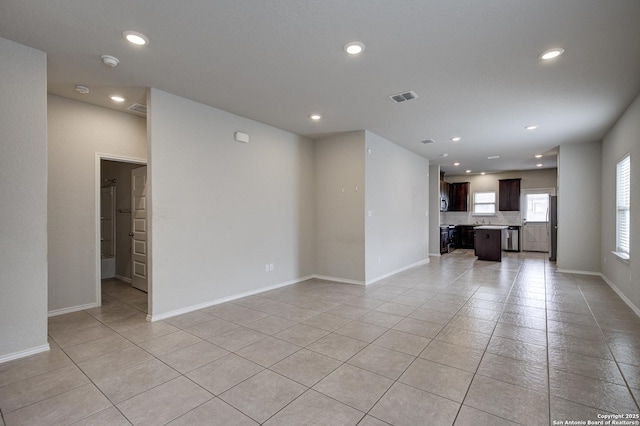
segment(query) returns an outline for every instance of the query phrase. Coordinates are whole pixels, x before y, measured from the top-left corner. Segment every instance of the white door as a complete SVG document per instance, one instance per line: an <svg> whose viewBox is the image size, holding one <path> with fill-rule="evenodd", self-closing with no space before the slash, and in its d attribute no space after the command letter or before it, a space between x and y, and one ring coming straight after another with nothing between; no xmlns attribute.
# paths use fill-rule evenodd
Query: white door
<svg viewBox="0 0 640 426"><path fill-rule="evenodd" d="M555 194L555 190L551 189L540 189L538 190L527 190L523 191L523 201L524 203L522 235L522 250L527 251L548 252L549 248L548 221L549 223L549 204L550 196Z"/></svg>
<svg viewBox="0 0 640 426"><path fill-rule="evenodd" d="M132 231L131 235L132 245L132 286L146 292L148 291L148 278L147 255L148 251L147 238L147 213L146 190L146 175L147 167L143 166L132 170L131 174L132 212Z"/></svg>

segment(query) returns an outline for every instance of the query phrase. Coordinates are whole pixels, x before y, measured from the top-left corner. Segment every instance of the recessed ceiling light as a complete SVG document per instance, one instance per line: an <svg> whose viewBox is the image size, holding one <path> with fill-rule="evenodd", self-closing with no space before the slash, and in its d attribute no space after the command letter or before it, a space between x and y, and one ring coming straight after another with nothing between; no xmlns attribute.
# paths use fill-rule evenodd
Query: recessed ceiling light
<svg viewBox="0 0 640 426"><path fill-rule="evenodd" d="M482 172L479 174L483 175L486 175L486 172Z"/></svg>
<svg viewBox="0 0 640 426"><path fill-rule="evenodd" d="M143 46L149 43L149 40L145 35L138 32L132 31L124 31L122 34L125 39L129 42L136 45Z"/></svg>
<svg viewBox="0 0 640 426"><path fill-rule="evenodd" d="M564 53L564 49L560 48L553 48L555 49L551 49L544 52L539 55L539 59L544 60L548 60L556 58L560 56Z"/></svg>
<svg viewBox="0 0 640 426"><path fill-rule="evenodd" d="M538 126L536 125L528 125L530 126L526 126L525 129L528 130L533 130L537 129Z"/></svg>
<svg viewBox="0 0 640 426"><path fill-rule="evenodd" d="M486 158L490 160L495 159L499 159L500 157L499 155L495 155L493 156L489 156Z"/></svg>
<svg viewBox="0 0 640 426"><path fill-rule="evenodd" d="M75 87L75 91L81 94L86 94L90 93L90 89L88 87L81 85L76 85Z"/></svg>
<svg viewBox="0 0 640 426"><path fill-rule="evenodd" d="M452 140L450 141L457 142L459 141L463 138L459 137L454 137L450 139Z"/></svg>
<svg viewBox="0 0 640 426"><path fill-rule="evenodd" d="M543 155L541 154L537 154L536 153L535 158L542 158Z"/></svg>
<svg viewBox="0 0 640 426"><path fill-rule="evenodd" d="M355 55L359 54L364 50L365 46L363 43L355 41L347 43L344 47L344 51L349 54L351 55Z"/></svg>
<svg viewBox="0 0 640 426"><path fill-rule="evenodd" d="M467 170L464 172L468 173L471 173L471 170Z"/></svg>
<svg viewBox="0 0 640 426"><path fill-rule="evenodd" d="M458 162L454 162L453 164L454 166L458 166L461 164Z"/></svg>
<svg viewBox="0 0 640 426"><path fill-rule="evenodd" d="M310 115L311 116L309 117L313 120L317 121L321 119L322 117L322 115L318 114L314 114Z"/></svg>
<svg viewBox="0 0 640 426"><path fill-rule="evenodd" d="M112 100L115 102L124 102L126 99L124 97L117 95L111 95L110 98Z"/></svg>
<svg viewBox="0 0 640 426"><path fill-rule="evenodd" d="M541 167L544 165L542 163L538 163L537 165L536 163L536 167Z"/></svg>

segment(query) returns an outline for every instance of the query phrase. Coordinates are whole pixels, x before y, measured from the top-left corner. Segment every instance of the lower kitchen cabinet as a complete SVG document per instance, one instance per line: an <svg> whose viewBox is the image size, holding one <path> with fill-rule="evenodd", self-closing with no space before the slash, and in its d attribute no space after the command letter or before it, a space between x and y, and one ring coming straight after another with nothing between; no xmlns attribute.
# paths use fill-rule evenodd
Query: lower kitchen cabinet
<svg viewBox="0 0 640 426"><path fill-rule="evenodd" d="M475 254L478 258L478 260L501 261L502 253L501 246L501 242L502 229L475 229Z"/></svg>
<svg viewBox="0 0 640 426"><path fill-rule="evenodd" d="M458 225L456 228L456 237L457 235L456 247L461 248L470 249L474 249L474 234L475 236L474 226L470 225Z"/></svg>

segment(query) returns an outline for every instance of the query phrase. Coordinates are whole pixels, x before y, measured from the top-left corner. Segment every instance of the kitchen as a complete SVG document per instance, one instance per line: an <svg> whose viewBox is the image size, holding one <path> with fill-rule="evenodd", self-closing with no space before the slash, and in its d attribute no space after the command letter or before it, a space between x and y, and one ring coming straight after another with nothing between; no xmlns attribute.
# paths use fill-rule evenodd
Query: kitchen
<svg viewBox="0 0 640 426"><path fill-rule="evenodd" d="M478 255L475 245L476 227L498 227L498 234L493 237L499 239L500 255L504 252L535 251L548 252L550 248L550 228L548 224L549 195L555 195L557 190L557 168L541 169L494 173L452 175L440 173L438 204L440 208L439 219L439 229L431 234L439 237L439 254L444 255L460 249L474 250L474 254ZM553 260L555 254L552 249L549 255ZM494 253L491 259L497 260Z"/></svg>

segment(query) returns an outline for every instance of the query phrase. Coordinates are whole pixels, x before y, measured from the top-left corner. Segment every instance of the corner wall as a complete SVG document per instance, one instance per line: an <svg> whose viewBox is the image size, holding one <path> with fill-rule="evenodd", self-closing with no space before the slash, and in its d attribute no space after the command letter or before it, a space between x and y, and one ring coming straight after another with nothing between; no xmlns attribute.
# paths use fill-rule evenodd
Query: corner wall
<svg viewBox="0 0 640 426"><path fill-rule="evenodd" d="M365 157L365 247L366 283L371 283L413 266L428 262L429 250L429 164L428 160L366 130L365 135L366 152Z"/></svg>
<svg viewBox="0 0 640 426"><path fill-rule="evenodd" d="M640 95L635 100L603 140L602 149L602 173L601 177L602 187L601 219L602 240L600 250L600 255L603 260L602 271L606 280L620 291L636 308L640 310L640 231L640 165ZM627 154L631 154L631 222L630 249L631 257L628 263L621 260L611 253L616 247L616 163Z"/></svg>
<svg viewBox="0 0 640 426"><path fill-rule="evenodd" d="M365 284L365 166L364 162L365 142L365 131L354 131L325 138L315 141L316 199L316 256L315 273L322 277L348 282Z"/></svg>
<svg viewBox="0 0 640 426"><path fill-rule="evenodd" d="M2 175L0 182L0 193L2 197L0 204L0 363L50 349L47 342L47 150L46 53L0 38L0 73L2 80L0 87L0 168Z"/></svg>
<svg viewBox="0 0 640 426"><path fill-rule="evenodd" d="M97 304L96 284L101 272L97 269L96 183L96 166L96 154L101 153L121 157L146 159L147 148L145 119L140 117L56 96L50 95L48 99L48 166L48 186L49 310L51 314L63 313L88 307Z"/></svg>
<svg viewBox="0 0 640 426"><path fill-rule="evenodd" d="M602 145L600 141L589 143L567 144L560 146L558 157L558 227L557 266L560 271L599 274L601 270L600 254L601 242L601 169L601 161Z"/></svg>
<svg viewBox="0 0 640 426"><path fill-rule="evenodd" d="M152 319L159 319L235 297L306 278L314 273L314 234L315 212L313 142L302 137L156 89L151 89L148 102L149 148L148 188L150 209L150 240L152 296ZM251 140L246 144L233 141L235 131L246 132ZM266 264L274 264L273 272L265 272Z"/></svg>
<svg viewBox="0 0 640 426"><path fill-rule="evenodd" d="M440 209L441 204L440 189L440 165L430 165L429 168L429 256L440 256L440 218L441 214Z"/></svg>

